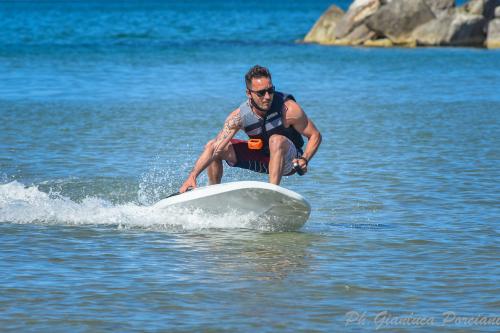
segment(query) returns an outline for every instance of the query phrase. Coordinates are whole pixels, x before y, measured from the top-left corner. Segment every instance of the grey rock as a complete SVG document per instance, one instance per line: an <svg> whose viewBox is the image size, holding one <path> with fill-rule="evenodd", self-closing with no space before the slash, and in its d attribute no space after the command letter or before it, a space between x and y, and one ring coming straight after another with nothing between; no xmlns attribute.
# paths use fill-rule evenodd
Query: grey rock
<svg viewBox="0 0 500 333"><path fill-rule="evenodd" d="M349 35L353 30L364 22L366 18L375 13L379 9L380 5L380 0L355 0L350 6L347 12L338 23L336 30L335 37L340 39L345 37Z"/></svg>
<svg viewBox="0 0 500 333"><path fill-rule="evenodd" d="M365 23L369 28L382 36L387 37L396 44L411 43L411 34L414 29L419 26L434 19L435 16L424 0L394 0L384 5L374 14L367 19Z"/></svg>
<svg viewBox="0 0 500 333"><path fill-rule="evenodd" d="M500 18L495 18L489 22L487 29L487 33L486 46L489 48L500 48Z"/></svg>
<svg viewBox="0 0 500 333"><path fill-rule="evenodd" d="M484 28L487 21L483 16L464 13L457 11L456 12L446 13L431 21L419 27L412 33L412 37L416 40L418 45L435 46L482 46L485 40Z"/></svg>
<svg viewBox="0 0 500 333"><path fill-rule="evenodd" d="M308 42L327 43L335 39L335 31L338 23L344 15L344 12L338 7L332 4L327 10L317 21L315 24L305 37L303 42Z"/></svg>
<svg viewBox="0 0 500 333"><path fill-rule="evenodd" d="M500 0L471 0L463 6L464 10L468 13L476 15L480 15L484 16L488 20L495 18L496 8L500 7Z"/></svg>
<svg viewBox="0 0 500 333"><path fill-rule="evenodd" d="M455 7L455 0L425 0L425 2L435 15L438 15L440 12L449 10Z"/></svg>
<svg viewBox="0 0 500 333"><path fill-rule="evenodd" d="M416 40L418 45L430 46L434 46L441 45L445 44L448 39L449 32L453 17L448 15L443 15L439 17L416 28L412 33L412 37Z"/></svg>
<svg viewBox="0 0 500 333"><path fill-rule="evenodd" d="M366 25L362 24L362 25L357 26L350 34L345 37L344 36L344 41L349 44L352 45L360 45L364 43L364 42L373 38L376 36L376 33L370 30Z"/></svg>
<svg viewBox="0 0 500 333"><path fill-rule="evenodd" d="M486 38L485 31L487 21L483 16L463 15L457 14L452 22L450 29L450 40L449 45L456 46L482 46Z"/></svg>
<svg viewBox="0 0 500 333"><path fill-rule="evenodd" d="M500 41L500 0L471 0L466 4L460 7L456 7L455 0L354 0L345 14L338 6L333 5L322 15L304 38L304 42L316 42L324 44L347 45L368 45L381 46L400 45L413 46L417 45L436 46L478 46L499 47Z"/></svg>

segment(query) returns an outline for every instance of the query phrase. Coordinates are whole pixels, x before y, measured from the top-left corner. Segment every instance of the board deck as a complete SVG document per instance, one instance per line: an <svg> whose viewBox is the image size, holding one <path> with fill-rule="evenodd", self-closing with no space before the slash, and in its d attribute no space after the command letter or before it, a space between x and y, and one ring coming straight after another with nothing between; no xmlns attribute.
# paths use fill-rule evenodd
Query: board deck
<svg viewBox="0 0 500 333"><path fill-rule="evenodd" d="M154 205L153 209L175 209L198 210L214 215L223 215L229 212L245 216L249 214L254 216L252 226L256 227L265 225L272 230L296 230L303 226L309 217L310 213L310 205L300 194L276 185L257 181L239 181L197 188L191 191L164 199Z"/></svg>

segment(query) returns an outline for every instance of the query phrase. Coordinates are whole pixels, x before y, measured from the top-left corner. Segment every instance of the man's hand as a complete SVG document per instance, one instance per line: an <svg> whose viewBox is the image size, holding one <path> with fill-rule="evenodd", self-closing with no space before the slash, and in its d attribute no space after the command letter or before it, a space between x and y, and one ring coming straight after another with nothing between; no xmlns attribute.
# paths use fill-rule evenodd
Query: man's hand
<svg viewBox="0 0 500 333"><path fill-rule="evenodd" d="M294 164L292 165L298 164L303 173L303 174L307 173L307 163L305 159L301 158L295 158L297 159L293 159L292 163Z"/></svg>
<svg viewBox="0 0 500 333"><path fill-rule="evenodd" d="M179 192L182 193L186 192L188 189L197 187L196 179L197 178L191 175L186 179L186 180L181 187L180 186Z"/></svg>

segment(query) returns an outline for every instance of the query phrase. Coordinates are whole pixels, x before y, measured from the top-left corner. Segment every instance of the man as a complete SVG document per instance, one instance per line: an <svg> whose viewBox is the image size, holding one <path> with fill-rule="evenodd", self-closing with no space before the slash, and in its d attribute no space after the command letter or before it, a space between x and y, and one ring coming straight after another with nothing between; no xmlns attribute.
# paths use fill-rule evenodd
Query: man
<svg viewBox="0 0 500 333"><path fill-rule="evenodd" d="M209 184L217 184L221 182L223 171L222 160L226 161L229 166L238 167L269 174L269 182L278 186L283 175L291 175L297 172L306 174L308 163L316 152L321 142L321 134L299 105L291 95L275 91L270 73L267 68L256 65L250 69L245 76L247 100L229 115L222 130L215 139L209 141L186 180L179 189L181 193L197 186L196 181L197 176L207 168ZM251 139L248 141L233 139L236 133L242 128ZM304 143L303 136L309 139L304 151L301 150Z"/></svg>

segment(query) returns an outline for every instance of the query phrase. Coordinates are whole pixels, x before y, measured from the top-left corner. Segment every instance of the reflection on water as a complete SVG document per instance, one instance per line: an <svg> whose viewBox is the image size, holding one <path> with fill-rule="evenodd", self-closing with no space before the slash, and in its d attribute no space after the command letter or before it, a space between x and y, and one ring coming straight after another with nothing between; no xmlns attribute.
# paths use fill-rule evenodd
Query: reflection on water
<svg viewBox="0 0 500 333"><path fill-rule="evenodd" d="M279 233L264 233L242 230L224 231L211 230L210 233L181 235L176 239L175 246L189 246L191 250L204 256L210 265L209 273L214 275L214 278L224 281L231 280L257 280L284 279L290 274L304 274L307 270L311 255L308 248L313 240L317 241L320 236L297 232Z"/></svg>

